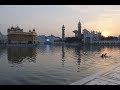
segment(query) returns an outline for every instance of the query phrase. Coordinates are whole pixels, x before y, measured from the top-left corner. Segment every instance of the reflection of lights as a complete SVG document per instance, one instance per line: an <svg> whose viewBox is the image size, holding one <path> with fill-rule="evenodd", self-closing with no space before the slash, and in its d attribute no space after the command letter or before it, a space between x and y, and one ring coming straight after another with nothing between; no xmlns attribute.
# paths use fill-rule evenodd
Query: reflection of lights
<svg viewBox="0 0 120 90"><path fill-rule="evenodd" d="M51 41L49 40L51 39L46 39L47 42Z"/></svg>
<svg viewBox="0 0 120 90"><path fill-rule="evenodd" d="M50 50L50 45L46 45L46 51L49 52Z"/></svg>

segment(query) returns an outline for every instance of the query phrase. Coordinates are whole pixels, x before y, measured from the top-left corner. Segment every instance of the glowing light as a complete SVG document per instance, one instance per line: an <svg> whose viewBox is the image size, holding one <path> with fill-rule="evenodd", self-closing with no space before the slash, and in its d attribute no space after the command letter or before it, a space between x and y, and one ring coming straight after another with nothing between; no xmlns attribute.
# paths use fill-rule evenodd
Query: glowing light
<svg viewBox="0 0 120 90"><path fill-rule="evenodd" d="M110 33L106 31L103 31L102 34L104 37L108 37Z"/></svg>
<svg viewBox="0 0 120 90"><path fill-rule="evenodd" d="M49 40L51 39L46 39L47 42L51 41Z"/></svg>

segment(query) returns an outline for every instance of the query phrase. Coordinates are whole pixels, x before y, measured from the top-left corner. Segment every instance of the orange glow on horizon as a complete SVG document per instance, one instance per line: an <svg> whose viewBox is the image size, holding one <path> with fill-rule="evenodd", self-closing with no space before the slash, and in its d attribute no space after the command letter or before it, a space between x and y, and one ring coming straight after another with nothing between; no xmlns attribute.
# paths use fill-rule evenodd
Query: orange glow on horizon
<svg viewBox="0 0 120 90"><path fill-rule="evenodd" d="M104 31L103 30L102 34L104 37L108 37L110 34L110 32Z"/></svg>

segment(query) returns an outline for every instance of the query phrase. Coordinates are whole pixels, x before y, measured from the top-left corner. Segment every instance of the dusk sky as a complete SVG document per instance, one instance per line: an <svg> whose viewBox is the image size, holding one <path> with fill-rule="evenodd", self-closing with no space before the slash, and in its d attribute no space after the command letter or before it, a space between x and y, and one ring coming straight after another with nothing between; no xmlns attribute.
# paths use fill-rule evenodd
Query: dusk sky
<svg viewBox="0 0 120 90"><path fill-rule="evenodd" d="M12 26L17 26L18 23L19 27L24 29L24 31L29 31L29 29L31 29L35 28L38 35L53 35L62 37L61 36L61 28L64 23L65 27L65 32L66 36L74 36L73 30L75 30L77 29L77 25L79 21L79 19L82 25L82 30L85 28L89 30L89 31L93 30L97 31L101 31L103 35L107 36L108 35L112 35L118 36L120 33L120 5L1 5L0 8L0 30L3 34L7 34L7 29L11 27Z"/></svg>

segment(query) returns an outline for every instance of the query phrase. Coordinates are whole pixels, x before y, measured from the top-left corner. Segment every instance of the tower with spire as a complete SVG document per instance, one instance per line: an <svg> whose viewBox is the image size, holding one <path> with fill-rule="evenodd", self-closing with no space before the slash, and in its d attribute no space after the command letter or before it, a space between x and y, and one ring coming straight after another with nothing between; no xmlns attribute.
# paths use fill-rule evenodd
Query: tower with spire
<svg viewBox="0 0 120 90"><path fill-rule="evenodd" d="M62 29L62 40L66 39L65 38L65 26L63 24Z"/></svg>
<svg viewBox="0 0 120 90"><path fill-rule="evenodd" d="M79 20L78 25L78 39L81 39L81 24Z"/></svg>

